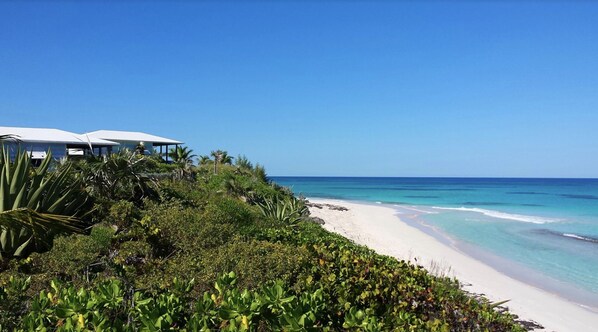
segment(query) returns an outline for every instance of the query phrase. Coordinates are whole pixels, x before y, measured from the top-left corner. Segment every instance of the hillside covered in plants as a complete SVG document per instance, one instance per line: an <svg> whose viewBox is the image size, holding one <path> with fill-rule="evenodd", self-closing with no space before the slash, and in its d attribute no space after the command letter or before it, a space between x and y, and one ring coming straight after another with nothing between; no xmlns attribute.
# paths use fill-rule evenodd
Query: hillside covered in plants
<svg viewBox="0 0 598 332"><path fill-rule="evenodd" d="M264 167L253 164L243 156L232 158L223 150L201 157L199 166L193 165L191 151L183 147L172 152L176 162L168 165L159 158L125 151L106 157L57 162L48 157L38 168L32 168L27 153L20 153L13 162L5 151L0 154L0 254L0 331L281 331L389 331L524 331L509 313L497 310L497 305L459 290L458 281L433 276L421 267L378 254L325 230L311 218L304 200L267 179Z"/></svg>

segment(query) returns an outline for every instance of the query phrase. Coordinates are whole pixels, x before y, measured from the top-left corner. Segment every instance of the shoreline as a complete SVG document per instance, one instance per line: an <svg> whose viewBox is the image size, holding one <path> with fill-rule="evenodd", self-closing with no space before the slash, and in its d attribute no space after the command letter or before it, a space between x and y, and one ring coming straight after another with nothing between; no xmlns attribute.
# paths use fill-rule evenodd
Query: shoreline
<svg viewBox="0 0 598 332"><path fill-rule="evenodd" d="M310 211L313 216L321 218L325 221L324 228L344 236L359 244L364 245L382 254L410 261L423 266L433 273L457 278L465 291L483 295L493 302L509 300L504 306L523 320L536 322L544 327L544 331L587 331L589 327L598 325L598 314L581 305L507 275L460 250L457 246L447 243L401 219L395 209L387 206L333 199L308 198L310 202L318 204L329 204L346 207L348 211L332 210L326 207L321 208L311 207Z"/></svg>
<svg viewBox="0 0 598 332"><path fill-rule="evenodd" d="M398 211L397 217L409 225L433 237L437 240L454 249L490 267L500 273L531 286L555 295L567 301L571 302L592 312L598 315L598 296L590 291L577 286L544 274L541 272L526 266L519 262L498 255L484 248L455 239L436 226L430 224L418 217L414 217L403 214L405 209L414 209L401 206L394 206L390 207ZM391 206L383 204L382 206Z"/></svg>

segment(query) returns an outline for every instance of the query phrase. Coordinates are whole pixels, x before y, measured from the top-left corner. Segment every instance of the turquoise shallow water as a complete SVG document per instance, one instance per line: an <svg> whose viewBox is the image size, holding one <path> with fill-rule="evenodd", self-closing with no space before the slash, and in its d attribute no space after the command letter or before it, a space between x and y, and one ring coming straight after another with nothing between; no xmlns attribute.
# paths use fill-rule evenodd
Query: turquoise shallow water
<svg viewBox="0 0 598 332"><path fill-rule="evenodd" d="M598 305L598 179L542 179L438 178L358 178L336 177L273 177L274 182L291 188L295 193L308 197L332 198L394 205L398 213L419 224L431 226L462 244L467 251L481 259L497 257L492 260L495 267L507 269L505 262L512 262L514 266L525 267L517 276L528 282L544 285L552 291L563 290L571 295L571 289L578 290L577 294L583 294L583 301L575 294L572 299L594 306Z"/></svg>

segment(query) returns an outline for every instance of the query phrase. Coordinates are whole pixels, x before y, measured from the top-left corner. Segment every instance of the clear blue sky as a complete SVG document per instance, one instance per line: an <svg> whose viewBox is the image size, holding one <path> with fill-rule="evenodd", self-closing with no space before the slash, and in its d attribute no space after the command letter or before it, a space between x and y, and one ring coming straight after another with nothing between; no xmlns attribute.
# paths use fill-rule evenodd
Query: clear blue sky
<svg viewBox="0 0 598 332"><path fill-rule="evenodd" d="M200 155L218 147L265 164L270 175L447 176L598 177L598 2L425 2L273 2L133 2L105 4L69 1L60 3L34 2L30 3L0 2L0 124L10 126L52 127L78 132L106 129L142 131L183 140Z"/></svg>

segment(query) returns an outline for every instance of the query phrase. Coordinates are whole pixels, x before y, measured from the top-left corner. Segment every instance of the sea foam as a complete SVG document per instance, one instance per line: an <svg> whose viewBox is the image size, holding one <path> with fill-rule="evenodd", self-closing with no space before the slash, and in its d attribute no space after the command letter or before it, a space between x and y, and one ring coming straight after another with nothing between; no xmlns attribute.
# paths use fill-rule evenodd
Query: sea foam
<svg viewBox="0 0 598 332"><path fill-rule="evenodd" d="M592 237L588 237L570 233L562 233L562 236L584 241L594 243L598 243L598 239Z"/></svg>
<svg viewBox="0 0 598 332"><path fill-rule="evenodd" d="M512 214L499 211L491 210L476 208L471 208L461 207L457 208L441 207L433 207L434 209L445 210L449 210L471 212L481 213L482 214L490 217L502 219L518 221L531 223L542 224L559 221L559 219L548 218L535 216L524 215L516 214Z"/></svg>

